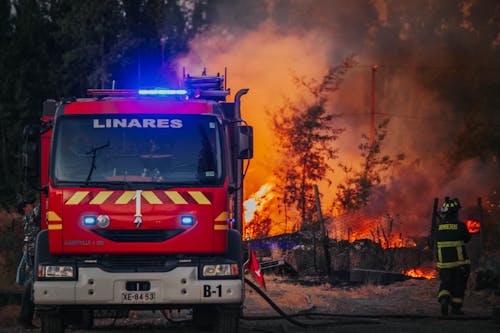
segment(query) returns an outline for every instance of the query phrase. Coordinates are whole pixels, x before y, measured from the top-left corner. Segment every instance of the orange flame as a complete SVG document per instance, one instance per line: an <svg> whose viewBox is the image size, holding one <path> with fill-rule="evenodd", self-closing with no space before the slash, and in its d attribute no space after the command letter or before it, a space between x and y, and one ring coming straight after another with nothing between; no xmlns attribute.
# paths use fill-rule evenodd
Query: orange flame
<svg viewBox="0 0 500 333"><path fill-rule="evenodd" d="M243 202L244 210L244 219L246 223L252 221L254 217L256 212L262 211L268 202L275 196L271 191L274 185L270 183L266 183L261 186L259 190L251 195L250 198Z"/></svg>
<svg viewBox="0 0 500 333"><path fill-rule="evenodd" d="M410 269L403 273L405 274L405 275L410 277L417 278L433 279L437 277L437 273L435 269L434 269L433 269L413 268L415 269Z"/></svg>
<svg viewBox="0 0 500 333"><path fill-rule="evenodd" d="M481 232L480 231L480 229L481 225L479 221L468 219L470 220L466 220L465 223L468 229L469 233L473 234Z"/></svg>
<svg viewBox="0 0 500 333"><path fill-rule="evenodd" d="M343 239L352 242L363 239L368 239L378 244L383 248L394 248L413 247L417 246L416 242L404 232L400 226L394 225L391 226L387 218L379 216L357 216L344 219L338 219L334 230L330 233L330 237L336 239Z"/></svg>

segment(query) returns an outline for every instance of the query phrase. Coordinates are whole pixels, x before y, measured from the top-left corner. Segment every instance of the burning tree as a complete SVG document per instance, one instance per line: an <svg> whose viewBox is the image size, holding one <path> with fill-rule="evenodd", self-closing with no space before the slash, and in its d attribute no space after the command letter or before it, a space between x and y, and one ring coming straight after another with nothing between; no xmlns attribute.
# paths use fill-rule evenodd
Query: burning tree
<svg viewBox="0 0 500 333"><path fill-rule="evenodd" d="M337 158L337 151L332 144L345 129L334 127L333 120L340 115L328 111L326 107L330 94L338 90L348 69L356 65L356 62L352 56L346 59L342 64L332 67L319 83L313 79L308 80L302 77L294 77L295 83L306 90L312 98L306 101L305 98L295 103L288 101L273 115L273 129L278 140L278 151L283 158L283 162L275 172L282 195L285 207L295 205L301 215L302 227L310 223L313 219L315 200L313 189L313 185L324 178L328 171L333 171L329 163L333 159Z"/></svg>
<svg viewBox="0 0 500 333"><path fill-rule="evenodd" d="M397 162L402 160L406 157L401 153L394 159L387 155L382 155L381 145L387 134L387 127L390 119L386 119L378 125L375 131L374 141L370 143L369 139L366 135L362 135L364 142L359 145L362 159L359 169L355 170L351 167L339 162L339 165L346 175L345 181L337 186L336 199L334 206L338 212L349 212L356 211L367 206L372 189L381 183L383 171L386 171Z"/></svg>

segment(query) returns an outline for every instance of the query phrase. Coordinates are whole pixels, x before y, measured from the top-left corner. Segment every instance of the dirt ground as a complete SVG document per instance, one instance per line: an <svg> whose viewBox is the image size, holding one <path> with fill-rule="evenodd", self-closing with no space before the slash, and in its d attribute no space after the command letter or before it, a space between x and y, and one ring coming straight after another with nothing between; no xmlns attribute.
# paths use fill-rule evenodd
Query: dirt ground
<svg viewBox="0 0 500 333"><path fill-rule="evenodd" d="M500 306L500 296L491 290L474 291L472 284L466 294L464 306L465 316L450 316L446 318L441 317L436 297L436 292L439 284L439 280L421 280L413 279L384 286L366 285L355 287L332 287L328 284L308 286L290 281L278 276L266 276L267 289L266 294L273 302L287 314L292 315L290 321L279 317L278 312L248 285L244 307L244 316L240 322L240 332L368 332L372 333L383 332L477 332L486 333L500 331L500 323L496 323L492 318L493 309ZM141 311L132 313L129 318L116 320L104 319L96 320L94 331L105 332L196 332L189 321L190 315L187 311L160 312ZM6 306L0 310L0 333L36 332L36 330L25 330L15 325L15 318L19 306ZM92 332L83 330L71 330L76 333Z"/></svg>

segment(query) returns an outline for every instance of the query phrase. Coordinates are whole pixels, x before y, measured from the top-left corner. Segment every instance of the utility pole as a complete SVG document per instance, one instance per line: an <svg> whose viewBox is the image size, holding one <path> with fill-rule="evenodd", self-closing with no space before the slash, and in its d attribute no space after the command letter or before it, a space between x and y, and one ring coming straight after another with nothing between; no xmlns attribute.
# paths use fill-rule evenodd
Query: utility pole
<svg viewBox="0 0 500 333"><path fill-rule="evenodd" d="M375 128L375 73L379 65L375 64L372 66L371 85L371 102L370 123L370 144L372 147L374 142Z"/></svg>

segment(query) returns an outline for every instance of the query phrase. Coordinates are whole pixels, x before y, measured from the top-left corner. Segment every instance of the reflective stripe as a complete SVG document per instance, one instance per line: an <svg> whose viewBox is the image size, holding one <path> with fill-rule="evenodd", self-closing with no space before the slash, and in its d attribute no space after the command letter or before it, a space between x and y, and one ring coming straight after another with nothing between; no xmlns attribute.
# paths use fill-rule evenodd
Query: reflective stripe
<svg viewBox="0 0 500 333"><path fill-rule="evenodd" d="M218 224L214 225L214 230L228 230L228 225L216 225Z"/></svg>
<svg viewBox="0 0 500 333"><path fill-rule="evenodd" d="M97 191L93 192L87 191L77 191L69 195L69 199L64 203L67 205L76 205L83 204L94 205L111 204L122 205L129 204L134 199L136 192L134 191ZM161 191L166 195L166 199L161 192L153 191L141 191L141 197L149 204L154 205L169 204L173 203L179 205L193 204L194 203L201 205L211 205L210 194L199 191L188 191L184 192L172 191ZM217 218L220 218L220 221L227 221L227 212L221 212ZM115 192L119 197L114 196Z"/></svg>
<svg viewBox="0 0 500 333"><path fill-rule="evenodd" d="M135 196L136 192L134 191L125 191L117 200L115 203L116 204L126 204Z"/></svg>
<svg viewBox="0 0 500 333"><path fill-rule="evenodd" d="M47 219L49 222L52 221L62 221L62 219L53 211L48 211L47 214Z"/></svg>
<svg viewBox="0 0 500 333"><path fill-rule="evenodd" d="M458 261L463 261L464 259L463 252L463 248L462 246L458 246L457 249L457 257Z"/></svg>
<svg viewBox="0 0 500 333"><path fill-rule="evenodd" d="M444 263L438 262L437 265L438 268L452 268L457 267L463 265L470 264L470 260L468 258L467 260L451 262Z"/></svg>
<svg viewBox="0 0 500 333"><path fill-rule="evenodd" d="M71 197L66 203L66 205L76 205L80 203L87 195L90 192L88 191L82 191L78 192L75 192Z"/></svg>
<svg viewBox="0 0 500 333"><path fill-rule="evenodd" d="M227 221L228 216L227 212L223 212L217 216L215 220L216 221Z"/></svg>
<svg viewBox="0 0 500 333"><path fill-rule="evenodd" d="M443 296L449 296L450 294L451 293L447 290L441 290L438 294L438 298L441 298Z"/></svg>
<svg viewBox="0 0 500 333"><path fill-rule="evenodd" d="M466 244L462 241L443 241L441 242L437 242L437 244L439 248L446 247L452 247L463 246Z"/></svg>
<svg viewBox="0 0 500 333"><path fill-rule="evenodd" d="M62 230L62 224L49 224L48 227L49 230Z"/></svg>
<svg viewBox="0 0 500 333"><path fill-rule="evenodd" d="M457 303L461 304L463 303L463 299L458 297L452 297L451 300L452 303Z"/></svg>
<svg viewBox="0 0 500 333"><path fill-rule="evenodd" d="M187 202L178 192L172 191L165 191L165 194L176 204L187 204Z"/></svg>
<svg viewBox="0 0 500 333"><path fill-rule="evenodd" d="M111 191L99 191L96 196L91 200L89 204L102 204L108 197L112 195L113 192Z"/></svg>
<svg viewBox="0 0 500 333"><path fill-rule="evenodd" d="M463 246L466 244L462 241L443 241L437 243L438 247L438 261L437 268L451 268L459 266L465 264L471 264L469 259L464 260L463 250ZM443 263L442 250L444 248L453 248L453 246L456 250L457 256L457 261Z"/></svg>
<svg viewBox="0 0 500 333"><path fill-rule="evenodd" d="M142 197L143 197L149 202L147 203L154 204L160 204L162 203L160 199L151 191L143 191L142 193Z"/></svg>
<svg viewBox="0 0 500 333"><path fill-rule="evenodd" d="M195 201L199 204L206 204L206 205L210 204L210 202L207 198L202 192L198 191L189 191L188 193L190 194Z"/></svg>

